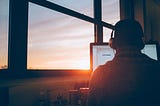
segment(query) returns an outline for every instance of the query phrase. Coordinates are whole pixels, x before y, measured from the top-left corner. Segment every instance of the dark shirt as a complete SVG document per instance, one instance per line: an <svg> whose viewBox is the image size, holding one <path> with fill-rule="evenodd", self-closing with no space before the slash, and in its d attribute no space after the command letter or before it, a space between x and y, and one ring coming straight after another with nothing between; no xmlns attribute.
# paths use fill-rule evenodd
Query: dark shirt
<svg viewBox="0 0 160 106"><path fill-rule="evenodd" d="M117 53L115 56L113 60L108 62L105 64L100 66L94 71L90 80L89 89L90 89L89 93L88 102L88 106L147 106L160 106L160 76L160 70L158 61L156 61L143 54L139 51L133 52L127 52L123 51L125 52Z"/></svg>

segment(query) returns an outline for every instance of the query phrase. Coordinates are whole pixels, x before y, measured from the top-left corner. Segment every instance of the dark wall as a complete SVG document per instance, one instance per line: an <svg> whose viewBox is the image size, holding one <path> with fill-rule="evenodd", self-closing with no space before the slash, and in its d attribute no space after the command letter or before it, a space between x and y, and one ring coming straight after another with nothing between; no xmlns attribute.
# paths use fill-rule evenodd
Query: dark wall
<svg viewBox="0 0 160 106"><path fill-rule="evenodd" d="M156 40L160 42L160 1L156 0L146 0L146 28L148 31L148 33L146 34L151 35L146 39L151 39Z"/></svg>

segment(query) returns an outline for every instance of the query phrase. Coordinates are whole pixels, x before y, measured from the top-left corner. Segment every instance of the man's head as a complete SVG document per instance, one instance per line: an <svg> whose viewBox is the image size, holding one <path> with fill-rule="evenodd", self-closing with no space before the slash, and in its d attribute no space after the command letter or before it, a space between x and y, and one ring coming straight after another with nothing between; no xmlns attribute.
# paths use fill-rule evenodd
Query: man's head
<svg viewBox="0 0 160 106"><path fill-rule="evenodd" d="M142 38L144 37L143 31L141 26L137 21L129 19L125 19L127 20L122 20L116 23L115 26L114 33L115 34L111 35L110 44L110 46L115 49L127 47L134 47L140 50L143 49L144 45Z"/></svg>

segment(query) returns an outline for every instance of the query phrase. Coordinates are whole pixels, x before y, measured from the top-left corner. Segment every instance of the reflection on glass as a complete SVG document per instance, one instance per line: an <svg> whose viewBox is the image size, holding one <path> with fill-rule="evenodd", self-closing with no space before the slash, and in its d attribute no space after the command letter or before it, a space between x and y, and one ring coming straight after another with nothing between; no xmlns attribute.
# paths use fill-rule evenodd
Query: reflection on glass
<svg viewBox="0 0 160 106"><path fill-rule="evenodd" d="M92 17L93 17L93 0L46 0L52 2L59 5L70 9L78 12L89 16Z"/></svg>
<svg viewBox="0 0 160 106"><path fill-rule="evenodd" d="M89 43L94 41L93 36L93 24L72 17L67 15L62 14L52 10L36 5L32 3L29 3L29 18L28 39L28 52L27 67L30 69L89 69L90 66L89 61L90 56L89 55Z"/></svg>
<svg viewBox="0 0 160 106"><path fill-rule="evenodd" d="M102 0L102 20L106 22L114 25L116 22L120 20L120 11L119 7L120 9L119 0Z"/></svg>
<svg viewBox="0 0 160 106"><path fill-rule="evenodd" d="M9 22L8 24L9 20L9 0L0 0L0 69L6 69L8 66L7 67L8 63L8 26Z"/></svg>

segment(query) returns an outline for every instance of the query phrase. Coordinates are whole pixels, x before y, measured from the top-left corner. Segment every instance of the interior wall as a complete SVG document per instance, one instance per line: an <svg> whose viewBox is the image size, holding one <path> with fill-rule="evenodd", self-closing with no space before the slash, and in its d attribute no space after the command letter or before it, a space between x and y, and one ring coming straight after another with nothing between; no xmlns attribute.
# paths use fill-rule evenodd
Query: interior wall
<svg viewBox="0 0 160 106"><path fill-rule="evenodd" d="M159 41L160 43L160 1L158 0L146 0L146 24L147 22L146 27L146 29L150 30L149 33L146 33L151 35L146 39L150 40L150 39L155 41Z"/></svg>
<svg viewBox="0 0 160 106"><path fill-rule="evenodd" d="M138 20L141 25L145 33L145 26L144 28L145 24L144 19L145 13L144 9L145 5L144 7L144 1L142 0L134 0L133 4L134 2L133 6L134 5L133 9L134 7L134 18L135 20L136 18L137 22Z"/></svg>

